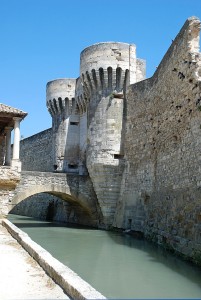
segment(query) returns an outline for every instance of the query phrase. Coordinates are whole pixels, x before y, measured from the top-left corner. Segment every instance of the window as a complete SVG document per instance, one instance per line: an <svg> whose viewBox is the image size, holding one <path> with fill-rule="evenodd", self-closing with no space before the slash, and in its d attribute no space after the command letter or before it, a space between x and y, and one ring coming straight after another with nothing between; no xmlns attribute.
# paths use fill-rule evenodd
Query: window
<svg viewBox="0 0 201 300"><path fill-rule="evenodd" d="M68 168L71 169L77 169L78 167L78 165L76 164L68 164Z"/></svg>
<svg viewBox="0 0 201 300"><path fill-rule="evenodd" d="M70 125L74 125L78 126L79 124L79 122L70 122Z"/></svg>
<svg viewBox="0 0 201 300"><path fill-rule="evenodd" d="M123 159L124 157L124 155L120 154L114 154L114 159Z"/></svg>

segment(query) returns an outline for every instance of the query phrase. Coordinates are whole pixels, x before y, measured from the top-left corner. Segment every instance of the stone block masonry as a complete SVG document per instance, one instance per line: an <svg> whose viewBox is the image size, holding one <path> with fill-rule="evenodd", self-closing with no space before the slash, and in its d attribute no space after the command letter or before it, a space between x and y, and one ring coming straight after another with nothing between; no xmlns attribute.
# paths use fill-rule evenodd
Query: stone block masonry
<svg viewBox="0 0 201 300"><path fill-rule="evenodd" d="M90 183L90 202L100 209L100 222L95 223L108 228L112 226L141 232L148 238L192 260L201 265L201 157L200 153L201 145L201 55L199 51L199 42L200 22L195 16L188 19L175 39L152 77L145 81L145 62L137 58L135 45L112 42L95 44L83 50L80 57L80 77L76 79L58 79L48 83L46 102L48 110L52 117L52 128L39 134L22 141L21 156L24 170L69 173L82 177L86 176Z"/></svg>
<svg viewBox="0 0 201 300"><path fill-rule="evenodd" d="M25 139L21 140L20 145L20 159L22 162L22 170L33 171L38 171L49 172L53 171L53 161L52 154L53 156L52 147L52 130L51 128L46 130Z"/></svg>
<svg viewBox="0 0 201 300"><path fill-rule="evenodd" d="M197 263L201 264L201 173L200 165L201 159L200 153L201 145L201 57L199 51L199 39L200 21L196 18L190 18L186 22L178 35L172 44L152 78L130 86L127 93L127 111L125 145L126 162L116 216L115 226L123 228L130 228L134 230L144 232L146 237L170 249L190 258Z"/></svg>
<svg viewBox="0 0 201 300"><path fill-rule="evenodd" d="M81 176L77 174L71 174L47 172L23 171L21 175L21 180L13 194L12 200L9 204L9 210L13 213L15 213L39 217L43 219L46 217L50 220L66 221L74 223L92 226L96 227L102 223L101 213L91 180L88 176ZM58 204L58 198L62 199L63 203L63 213L60 212L61 199ZM21 201L27 199L24 203ZM30 211L34 205L33 211ZM18 206L19 202L21 206Z"/></svg>
<svg viewBox="0 0 201 300"><path fill-rule="evenodd" d="M72 299L80 300L95 299L106 299L102 294L97 291L68 267L64 265L56 259L48 252L46 250L30 239L28 235L20 230L19 228L15 227L12 223L7 220L3 220L3 225L10 233L23 247L39 264L46 272L65 292Z"/></svg>
<svg viewBox="0 0 201 300"><path fill-rule="evenodd" d="M32 257L19 244L9 233L3 225L3 221L0 225L0 245L1 261L0 276L1 280L0 289L0 297L2 300L37 299L43 300L52 299L52 300L59 299L70 299L64 292L62 288L57 285L46 273Z"/></svg>
<svg viewBox="0 0 201 300"><path fill-rule="evenodd" d="M20 172L18 172L18 170L13 169L7 166L1 166L0 169L0 221L1 223L1 219L5 217L8 213L8 209L9 203L11 203L14 193L14 191L17 185L19 184L20 180Z"/></svg>
<svg viewBox="0 0 201 300"><path fill-rule="evenodd" d="M80 65L80 76L82 81L84 100L82 101L86 107L87 115L87 136L86 165L94 187L103 215L105 223L108 227L112 225L116 208L117 200L119 195L122 175L124 167L124 117L125 95L127 87L130 83L134 83L144 78L145 62L141 60L141 63L136 63L139 61L136 56L136 46L124 43L107 42L109 43L99 43L91 46L83 50L81 54Z"/></svg>

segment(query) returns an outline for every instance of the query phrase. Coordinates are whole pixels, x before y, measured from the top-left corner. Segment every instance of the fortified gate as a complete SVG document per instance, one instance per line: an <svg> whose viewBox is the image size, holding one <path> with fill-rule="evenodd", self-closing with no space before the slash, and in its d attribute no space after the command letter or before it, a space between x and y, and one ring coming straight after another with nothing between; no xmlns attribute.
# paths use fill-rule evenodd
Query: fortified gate
<svg viewBox="0 0 201 300"><path fill-rule="evenodd" d="M0 141L7 141L3 149L7 149L6 154L2 159L1 196L1 214L9 212L4 209L9 202L9 207L20 207L18 212L24 214L23 200L28 197L27 203L37 203L38 208L42 210L42 201L36 201L39 194L56 207L59 198L65 203L69 203L70 207L64 206L63 210L73 209L76 213L75 222L107 228L111 226L141 232L149 239L186 257L201 265L201 139L201 55L199 51L199 36L201 24L199 18L191 17L186 22L171 44L167 52L152 77L145 80L145 61L137 58L135 45L115 42L98 43L83 50L80 56L80 73L78 78L67 78L52 80L46 84L46 106L52 118L52 127L22 141L20 155L22 166L21 182L14 191L20 179L18 156L19 137L18 132L19 124L15 118L19 111L13 111L13 118L2 105L2 115L0 121ZM13 158L10 166L6 166L9 161L9 127L15 127L15 136ZM26 115L21 112L21 117Z"/></svg>

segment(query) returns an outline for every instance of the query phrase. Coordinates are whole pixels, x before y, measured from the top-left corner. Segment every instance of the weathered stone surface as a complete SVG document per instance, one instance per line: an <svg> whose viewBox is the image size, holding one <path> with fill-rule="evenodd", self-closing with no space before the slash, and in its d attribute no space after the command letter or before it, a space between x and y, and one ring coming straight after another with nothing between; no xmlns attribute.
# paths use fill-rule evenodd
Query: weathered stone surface
<svg viewBox="0 0 201 300"><path fill-rule="evenodd" d="M20 173L10 167L4 166L0 166L0 187L8 187L15 188L18 183L19 183L20 179Z"/></svg>
<svg viewBox="0 0 201 300"><path fill-rule="evenodd" d="M9 211L21 214L26 214L30 216L37 216L43 218L48 217L55 220L62 221L66 221L74 223L95 226L101 226L102 220L100 208L93 187L92 183L89 177L62 173L23 171L21 175L21 182L13 193L12 201L9 204ZM27 208L26 202L14 210L13 209L17 204L32 196L34 197L28 202L35 206L34 210L30 213L31 207ZM59 213L61 203L60 200L58 206L58 198L63 200L63 214ZM38 194L40 195L33 196L33 195ZM47 195L48 192L51 196ZM43 201L40 201L41 197Z"/></svg>
<svg viewBox="0 0 201 300"><path fill-rule="evenodd" d="M201 221L200 217L201 211L201 197L200 184L201 180L200 163L201 133L200 129L201 69L201 56L199 52L199 39L200 21L195 18L189 18L172 44L152 78L130 86L127 95L127 111L125 141L126 162L116 216L115 226L141 231L150 239L188 257L201 264L201 252L200 231Z"/></svg>
<svg viewBox="0 0 201 300"><path fill-rule="evenodd" d="M197 18L193 17L187 20L180 32L173 42L153 76L147 80L143 80L145 75L145 61L136 58L136 49L134 45L112 42L95 44L83 50L81 56L80 78L73 80L74 85L65 85L70 79L63 79L51 83L47 90L47 106L53 118L53 158L50 163L59 172L68 172L89 175L91 187L91 203L97 199L105 226L111 226L143 232L146 237L200 263L201 251L200 231L201 221L201 205L200 200L201 174L200 170L201 126L200 118L201 110L201 55L199 51L199 40L200 22ZM46 171L46 165L41 164L37 166L37 171ZM67 94L65 104L63 100L64 96L58 96ZM34 166L30 163L30 170L34 170ZM37 145L37 138L33 144ZM22 150L22 163L24 154Z"/></svg>
<svg viewBox="0 0 201 300"><path fill-rule="evenodd" d="M73 299L79 300L96 299L107 299L97 291L85 281L69 268L60 262L56 259L48 252L43 248L29 238L29 236L11 223L7 220L3 220L3 224L6 228L11 234L24 248L39 264L56 283L61 286L64 291Z"/></svg>
<svg viewBox="0 0 201 300"><path fill-rule="evenodd" d="M19 182L20 182L20 174L17 170L10 168L12 167L1 166L0 169L0 219L4 218L8 213L8 206L12 199L14 194L14 190Z"/></svg>
<svg viewBox="0 0 201 300"><path fill-rule="evenodd" d="M1 259L0 278L1 278L0 291L1 298L2 300L37 299L43 300L47 299L51 300L60 299L70 299L65 293L64 295L63 289L56 284L30 255L19 244L10 234L5 227L0 224L0 254Z"/></svg>
<svg viewBox="0 0 201 300"><path fill-rule="evenodd" d="M108 226L112 225L119 193L124 165L123 157L124 153L123 145L124 141L124 110L125 102L124 95L127 87L130 83L134 83L142 79L144 75L143 71L145 65L144 61L137 62L135 45L131 45L122 43L107 42L109 43L101 43L93 45L83 50L81 54L80 71L80 76L82 79L83 91L86 98L88 127L87 130L87 138L86 161L88 171L93 183L94 187L104 218L104 223Z"/></svg>
<svg viewBox="0 0 201 300"><path fill-rule="evenodd" d="M20 145L20 159L22 162L22 170L33 171L37 171L50 172L54 170L53 166L53 162L52 137L52 128L46 130L25 139L21 140Z"/></svg>

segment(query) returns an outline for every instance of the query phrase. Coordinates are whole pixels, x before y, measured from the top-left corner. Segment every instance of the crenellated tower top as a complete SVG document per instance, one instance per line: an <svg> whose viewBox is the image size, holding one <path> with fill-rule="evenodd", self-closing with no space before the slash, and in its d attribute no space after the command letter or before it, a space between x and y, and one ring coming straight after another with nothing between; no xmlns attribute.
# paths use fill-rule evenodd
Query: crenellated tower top
<svg viewBox="0 0 201 300"><path fill-rule="evenodd" d="M62 79L58 79L48 82L46 88L46 103L48 110L50 113L52 117L53 117L62 113L64 113L68 115L72 113L72 109L75 104L74 105L75 99L75 93L76 79L73 79L66 78Z"/></svg>
<svg viewBox="0 0 201 300"><path fill-rule="evenodd" d="M92 72L92 70L98 71L101 69L106 70L110 67L115 70L116 68L120 68L125 71L126 69L130 70L131 76L130 74L131 82L136 82L136 73L134 68L131 69L131 66L136 66L136 49L135 45L131 45L126 43L114 42L101 42L103 43L98 43L90 46L86 48L81 52L80 59L80 76L84 75L88 72Z"/></svg>
<svg viewBox="0 0 201 300"><path fill-rule="evenodd" d="M132 44L123 43L115 42L107 42L95 44L86 48L81 52L80 61L80 78L83 89L83 95L80 95L79 99L80 107L81 105L80 101L82 98L82 107L87 107L87 103L90 99L93 94L100 94L103 96L107 96L113 92L119 93L124 92L128 85L144 79L145 75L145 61L136 58L136 46Z"/></svg>

